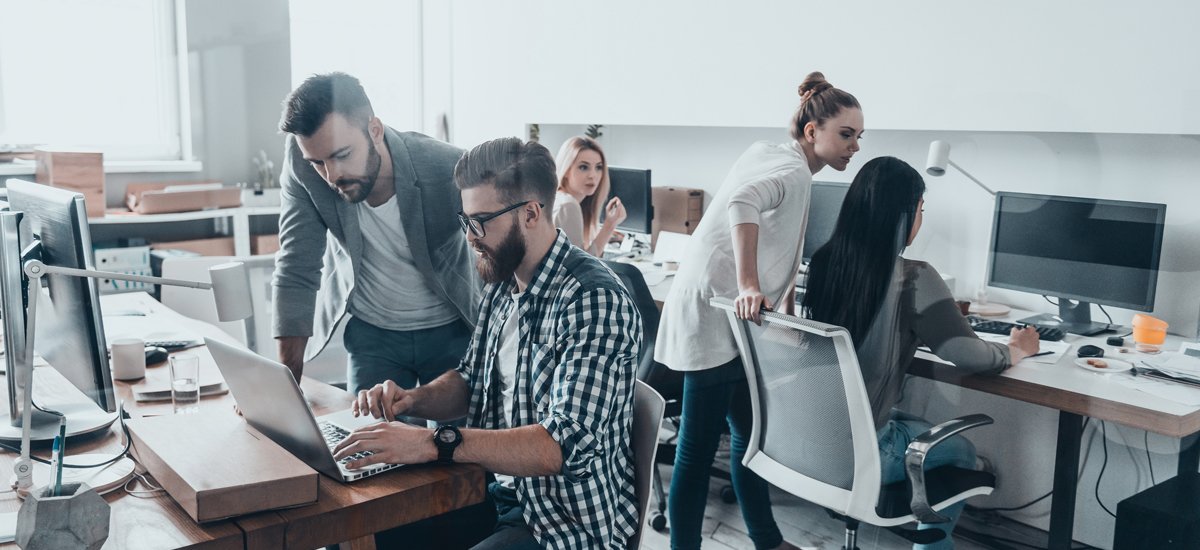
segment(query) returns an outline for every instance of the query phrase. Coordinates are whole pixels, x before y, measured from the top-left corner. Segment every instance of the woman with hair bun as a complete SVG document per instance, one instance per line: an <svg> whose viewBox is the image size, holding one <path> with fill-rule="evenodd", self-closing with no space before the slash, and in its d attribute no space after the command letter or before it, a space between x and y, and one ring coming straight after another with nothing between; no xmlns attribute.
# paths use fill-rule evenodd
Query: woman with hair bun
<svg viewBox="0 0 1200 550"><path fill-rule="evenodd" d="M785 542L771 512L767 483L741 464L752 426L748 383L732 332L724 313L708 305L713 296L734 300L737 317L760 323L760 311L777 308L789 314L794 308L794 280L800 266L812 175L827 166L843 172L858 149L863 130L863 111L854 96L831 85L820 72L812 72L799 87L800 103L792 119L790 131L793 140L787 143L755 142L734 164L692 237L663 309L654 359L684 374L683 407L668 504L672 548L699 549L711 466L721 436L727 424L731 435L731 479L749 535L758 549L795 547Z"/></svg>
<svg viewBox="0 0 1200 550"><path fill-rule="evenodd" d="M619 198L614 197L605 201L609 194L609 179L605 155L598 142L588 137L578 136L567 140L560 149L556 160L558 185L553 212L553 221L566 235L572 244L598 257L602 256L605 247L614 234L617 225L625 220L627 214ZM601 212L605 214L604 223L599 222Z"/></svg>

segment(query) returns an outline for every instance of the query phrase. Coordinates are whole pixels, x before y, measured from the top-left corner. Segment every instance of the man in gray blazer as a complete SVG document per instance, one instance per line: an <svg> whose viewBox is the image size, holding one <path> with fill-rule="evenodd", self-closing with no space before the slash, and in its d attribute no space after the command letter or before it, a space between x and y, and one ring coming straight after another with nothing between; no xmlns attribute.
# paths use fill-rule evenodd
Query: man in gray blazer
<svg viewBox="0 0 1200 550"><path fill-rule="evenodd" d="M358 80L341 72L309 77L286 98L279 130L288 134L281 182L282 208L279 225L280 245L273 280L274 334L278 341L280 359L299 380L305 363L322 350L347 312L351 314L343 338L349 357L347 389L356 393L389 379L406 388L430 381L458 364L464 354L476 319L481 286L471 254L456 216L462 202L453 181L453 169L463 151L421 134L398 132L381 124Z"/></svg>

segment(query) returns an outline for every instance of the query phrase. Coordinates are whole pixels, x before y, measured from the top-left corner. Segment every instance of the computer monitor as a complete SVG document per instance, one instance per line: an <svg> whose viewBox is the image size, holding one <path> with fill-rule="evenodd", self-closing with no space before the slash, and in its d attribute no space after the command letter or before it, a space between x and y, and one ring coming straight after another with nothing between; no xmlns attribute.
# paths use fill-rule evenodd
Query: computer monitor
<svg viewBox="0 0 1200 550"><path fill-rule="evenodd" d="M808 264L811 260L814 253L831 238L845 197L849 189L850 183L824 182L813 182L810 193L808 218L802 254L803 261Z"/></svg>
<svg viewBox="0 0 1200 550"><path fill-rule="evenodd" d="M65 378L103 410L115 413L117 405L113 390L96 279L89 277L75 277L62 274L52 274L41 277L47 281L50 304L38 303L35 350ZM11 179L7 181L9 205L12 211L21 213L20 230L21 264L36 257L48 265L80 269L95 269L94 259L83 195L74 192L22 180ZM11 250L5 250L4 268L11 271ZM10 306L21 308L12 300L5 299L5 313L12 313ZM34 299L34 288L28 288L25 299ZM10 279L5 286L13 286ZM21 283L28 287L27 279ZM10 402L10 412L15 410Z"/></svg>
<svg viewBox="0 0 1200 550"><path fill-rule="evenodd" d="M1091 322L1090 303L1152 312L1156 290L1166 206L1162 204L1002 192L997 194L988 270L988 284L996 287L1058 297L1059 316L1041 315L1022 320L1034 324L1056 326L1076 334L1093 335L1108 329L1108 325Z"/></svg>
<svg viewBox="0 0 1200 550"><path fill-rule="evenodd" d="M652 234L653 212L651 182L651 171L647 170L617 167L608 167L610 188L609 199L613 197L619 197L626 211L626 219L616 227L620 230L633 233Z"/></svg>

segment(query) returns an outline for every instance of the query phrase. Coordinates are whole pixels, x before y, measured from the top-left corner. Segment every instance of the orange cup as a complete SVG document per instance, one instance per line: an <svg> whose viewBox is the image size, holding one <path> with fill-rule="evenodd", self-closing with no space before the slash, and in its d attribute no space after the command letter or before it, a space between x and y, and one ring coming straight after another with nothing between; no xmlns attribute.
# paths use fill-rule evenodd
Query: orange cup
<svg viewBox="0 0 1200 550"><path fill-rule="evenodd" d="M1168 323L1149 315L1141 314L1134 314L1132 322L1132 334L1134 341L1138 344L1137 349L1147 351L1157 351L1164 342L1166 337L1166 331L1168 327Z"/></svg>

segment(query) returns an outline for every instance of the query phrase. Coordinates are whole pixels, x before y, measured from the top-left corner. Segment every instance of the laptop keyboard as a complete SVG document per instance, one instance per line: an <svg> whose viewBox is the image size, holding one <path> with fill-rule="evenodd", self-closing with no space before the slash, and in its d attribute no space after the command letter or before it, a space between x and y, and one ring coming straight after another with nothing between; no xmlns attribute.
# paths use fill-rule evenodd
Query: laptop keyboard
<svg viewBox="0 0 1200 550"><path fill-rule="evenodd" d="M331 450L340 442L348 436L350 432L329 422L321 421L318 424L327 445ZM365 451L346 456L337 462L344 464L350 461L363 458L373 454L371 451Z"/></svg>

